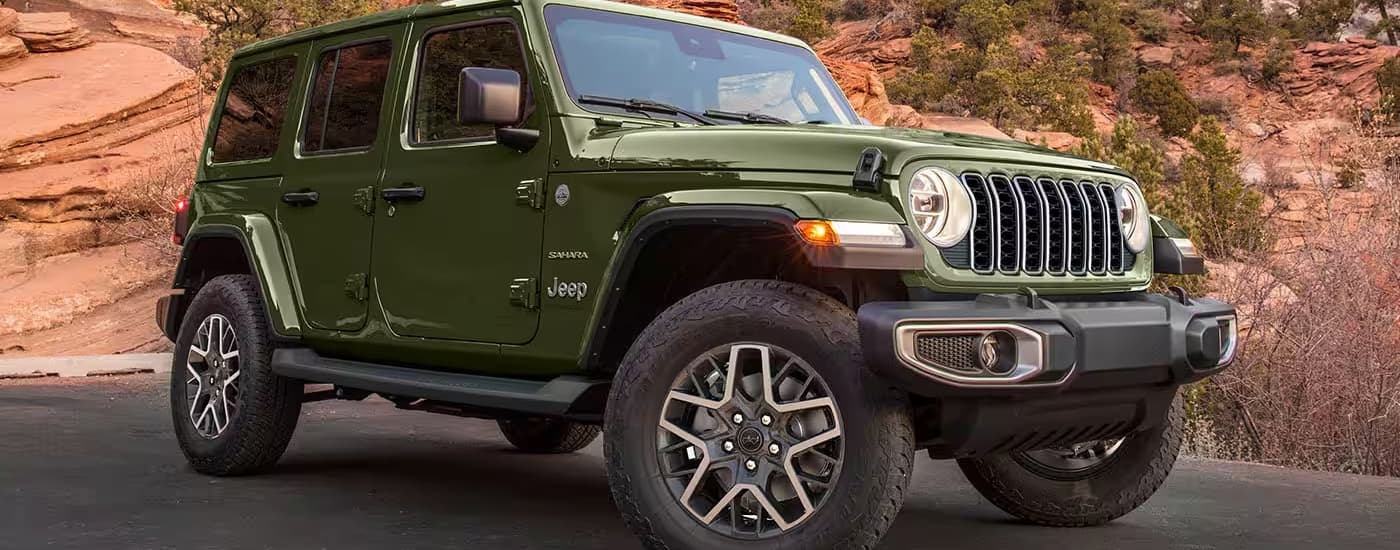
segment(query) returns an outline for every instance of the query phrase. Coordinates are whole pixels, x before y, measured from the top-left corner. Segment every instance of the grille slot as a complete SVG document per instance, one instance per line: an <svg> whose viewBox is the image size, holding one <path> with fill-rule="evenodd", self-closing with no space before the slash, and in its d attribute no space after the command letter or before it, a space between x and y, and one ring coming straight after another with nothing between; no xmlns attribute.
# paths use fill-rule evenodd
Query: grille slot
<svg viewBox="0 0 1400 550"><path fill-rule="evenodd" d="M915 352L919 359L929 363L942 366L950 369L972 373L981 373L981 368L977 362L976 347L978 336L974 335L956 335L924 334L916 337L915 346Z"/></svg>
<svg viewBox="0 0 1400 550"><path fill-rule="evenodd" d="M1121 275L1133 266L1135 258L1127 252L1122 235L1116 195L1112 183L1064 180L1032 175L981 174L967 171L960 178L972 197L973 221L967 244L967 266L976 273L986 274L1067 275Z"/></svg>

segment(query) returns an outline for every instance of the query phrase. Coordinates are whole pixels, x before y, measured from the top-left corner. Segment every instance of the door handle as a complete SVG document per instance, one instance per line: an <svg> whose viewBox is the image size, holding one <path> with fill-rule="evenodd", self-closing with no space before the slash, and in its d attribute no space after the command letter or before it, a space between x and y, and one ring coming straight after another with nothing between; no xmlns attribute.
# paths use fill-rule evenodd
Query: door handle
<svg viewBox="0 0 1400 550"><path fill-rule="evenodd" d="M319 193L314 191L286 192L282 197L282 201L286 204L293 206L309 206L317 204L319 200Z"/></svg>
<svg viewBox="0 0 1400 550"><path fill-rule="evenodd" d="M403 187L387 188L383 189L381 195L384 200L388 202L409 201L416 202L425 199L425 191L423 187L418 187Z"/></svg>

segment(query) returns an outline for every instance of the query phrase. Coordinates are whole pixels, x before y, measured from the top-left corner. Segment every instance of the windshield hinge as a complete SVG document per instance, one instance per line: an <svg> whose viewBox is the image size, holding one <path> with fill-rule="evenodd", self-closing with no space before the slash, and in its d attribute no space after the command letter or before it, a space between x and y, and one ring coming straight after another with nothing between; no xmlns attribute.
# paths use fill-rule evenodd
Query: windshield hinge
<svg viewBox="0 0 1400 550"><path fill-rule="evenodd" d="M879 192L884 160L881 150L875 147L868 147L861 152L856 169L853 176L853 185L856 190L874 192Z"/></svg>
<svg viewBox="0 0 1400 550"><path fill-rule="evenodd" d="M516 187L516 199L518 204L528 206L535 209L542 209L544 206L544 185L542 179L538 178L519 182Z"/></svg>
<svg viewBox="0 0 1400 550"><path fill-rule="evenodd" d="M539 292L537 279L532 277L528 278L516 278L511 281L509 292L509 298L512 304L529 310L534 310L538 308L538 300Z"/></svg>

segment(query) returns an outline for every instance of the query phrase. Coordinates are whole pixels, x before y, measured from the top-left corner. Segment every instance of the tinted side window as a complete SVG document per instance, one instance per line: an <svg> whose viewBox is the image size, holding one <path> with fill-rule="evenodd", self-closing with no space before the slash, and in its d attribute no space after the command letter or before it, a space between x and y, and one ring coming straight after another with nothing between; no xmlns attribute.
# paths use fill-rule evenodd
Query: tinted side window
<svg viewBox="0 0 1400 550"><path fill-rule="evenodd" d="M384 40L325 51L319 57L315 68L302 145L302 152L328 151L371 147L375 139L392 52L391 42Z"/></svg>
<svg viewBox="0 0 1400 550"><path fill-rule="evenodd" d="M415 143L486 137L493 135L494 129L490 124L460 125L457 121L457 89L460 72L466 67L482 67L514 70L521 74L523 81L527 76L524 59L515 25L509 22L495 22L430 33L424 42L416 87L412 136Z"/></svg>
<svg viewBox="0 0 1400 550"><path fill-rule="evenodd" d="M242 67L231 77L225 101L218 124L211 158L212 162L224 162L270 158L276 151L288 103L288 99L297 64L295 58L286 57Z"/></svg>

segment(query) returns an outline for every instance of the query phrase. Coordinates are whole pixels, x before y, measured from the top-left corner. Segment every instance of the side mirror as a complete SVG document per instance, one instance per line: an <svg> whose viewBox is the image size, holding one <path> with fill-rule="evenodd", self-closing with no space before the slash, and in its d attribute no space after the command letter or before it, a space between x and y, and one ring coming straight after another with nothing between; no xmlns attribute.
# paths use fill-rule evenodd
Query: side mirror
<svg viewBox="0 0 1400 550"><path fill-rule="evenodd" d="M522 77L514 70L477 67L463 68L460 74L458 90L458 121L462 124L491 124L497 126L508 126L520 122L522 98Z"/></svg>

